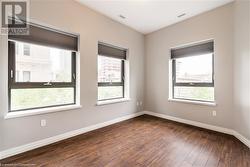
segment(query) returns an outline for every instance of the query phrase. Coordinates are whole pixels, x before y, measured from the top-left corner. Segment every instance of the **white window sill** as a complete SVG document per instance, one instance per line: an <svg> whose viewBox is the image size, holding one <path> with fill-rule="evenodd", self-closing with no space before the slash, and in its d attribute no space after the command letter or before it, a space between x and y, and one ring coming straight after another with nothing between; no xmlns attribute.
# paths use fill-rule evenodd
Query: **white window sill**
<svg viewBox="0 0 250 167"><path fill-rule="evenodd" d="M172 102L176 102L185 103L199 105L214 106L218 105L214 102L209 102L195 101L189 100L175 99L168 99L168 101Z"/></svg>
<svg viewBox="0 0 250 167"><path fill-rule="evenodd" d="M14 112L10 112L6 114L5 119L9 119L14 118L30 116L34 115L38 115L48 113L63 111L70 110L78 109L82 107L81 105L67 105L69 106L64 106L54 107L38 109L31 110L27 110Z"/></svg>
<svg viewBox="0 0 250 167"><path fill-rule="evenodd" d="M122 98L120 99L114 99L110 100L98 101L96 105L98 106L111 104L125 102L132 100L129 98Z"/></svg>

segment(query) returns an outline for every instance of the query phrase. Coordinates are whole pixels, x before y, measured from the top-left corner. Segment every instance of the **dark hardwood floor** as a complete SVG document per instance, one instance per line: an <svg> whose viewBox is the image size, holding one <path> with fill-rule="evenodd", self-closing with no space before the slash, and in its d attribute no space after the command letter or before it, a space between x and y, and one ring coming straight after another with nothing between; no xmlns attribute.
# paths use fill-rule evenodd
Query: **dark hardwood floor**
<svg viewBox="0 0 250 167"><path fill-rule="evenodd" d="M143 166L158 167L189 167L193 166L198 167L250 167L250 149L232 136L227 135L207 130L157 118L150 116L141 116L136 118L116 124L65 140L57 143L2 160L1 165L8 164L15 166L27 165L28 166L35 166L86 167L139 167Z"/></svg>

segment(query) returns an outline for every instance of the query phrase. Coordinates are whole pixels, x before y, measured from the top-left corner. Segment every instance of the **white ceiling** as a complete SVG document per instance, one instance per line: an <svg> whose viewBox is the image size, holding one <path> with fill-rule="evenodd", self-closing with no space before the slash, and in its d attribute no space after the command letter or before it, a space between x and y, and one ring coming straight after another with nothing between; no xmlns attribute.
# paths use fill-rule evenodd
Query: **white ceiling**
<svg viewBox="0 0 250 167"><path fill-rule="evenodd" d="M210 10L228 3L234 0L76 0L81 3L109 17L138 31L144 34L148 34L149 33L170 25ZM187 14L179 19L177 16L182 14L185 13ZM127 18L123 19L118 15L122 15Z"/></svg>

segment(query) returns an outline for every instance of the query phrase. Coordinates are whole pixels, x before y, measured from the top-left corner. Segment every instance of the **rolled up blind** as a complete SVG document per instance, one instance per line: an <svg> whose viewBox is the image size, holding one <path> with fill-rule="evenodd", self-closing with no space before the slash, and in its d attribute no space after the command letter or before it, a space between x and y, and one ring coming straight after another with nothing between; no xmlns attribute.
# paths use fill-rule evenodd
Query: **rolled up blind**
<svg viewBox="0 0 250 167"><path fill-rule="evenodd" d="M126 49L123 49L115 47L110 46L100 43L98 45L98 55L101 55L109 57L117 58L122 59L126 59Z"/></svg>
<svg viewBox="0 0 250 167"><path fill-rule="evenodd" d="M29 35L8 35L8 37L9 39L18 41L36 44L41 45L69 50L76 51L78 51L78 36L73 34L67 33L57 30L42 26L34 24L28 23L26 24L29 24Z"/></svg>
<svg viewBox="0 0 250 167"><path fill-rule="evenodd" d="M200 55L205 54L213 53L214 51L214 45L213 41L211 41L209 42L200 44L187 47L183 48L175 49L171 49L171 59L181 58L184 57Z"/></svg>

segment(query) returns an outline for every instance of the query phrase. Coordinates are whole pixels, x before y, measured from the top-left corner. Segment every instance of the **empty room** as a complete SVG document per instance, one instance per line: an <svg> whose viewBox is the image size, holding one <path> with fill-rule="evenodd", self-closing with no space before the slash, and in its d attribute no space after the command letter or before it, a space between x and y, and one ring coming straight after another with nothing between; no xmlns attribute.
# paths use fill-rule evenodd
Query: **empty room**
<svg viewBox="0 0 250 167"><path fill-rule="evenodd" d="M0 0L0 167L46 166L51 167L250 167L250 0Z"/></svg>

